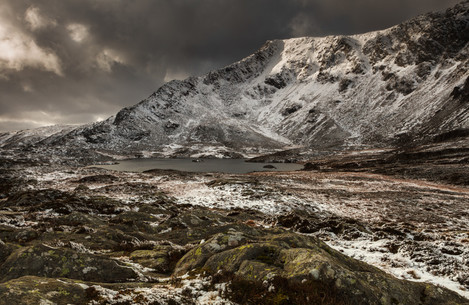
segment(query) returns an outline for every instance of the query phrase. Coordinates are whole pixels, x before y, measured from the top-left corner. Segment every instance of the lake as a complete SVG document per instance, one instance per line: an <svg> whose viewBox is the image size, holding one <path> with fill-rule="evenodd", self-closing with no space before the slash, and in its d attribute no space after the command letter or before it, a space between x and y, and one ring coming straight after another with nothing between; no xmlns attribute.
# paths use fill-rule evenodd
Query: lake
<svg viewBox="0 0 469 305"><path fill-rule="evenodd" d="M98 165L93 167L102 168L119 171L141 172L153 169L172 170L191 172L217 172L238 174L242 174L257 171L295 171L303 168L303 165L291 163L261 163L245 162L245 159L196 159L201 162L193 162L194 159L185 158L177 159L149 158L151 159L135 159L119 161L119 164L107 165ZM275 166L275 168L263 168L267 165Z"/></svg>

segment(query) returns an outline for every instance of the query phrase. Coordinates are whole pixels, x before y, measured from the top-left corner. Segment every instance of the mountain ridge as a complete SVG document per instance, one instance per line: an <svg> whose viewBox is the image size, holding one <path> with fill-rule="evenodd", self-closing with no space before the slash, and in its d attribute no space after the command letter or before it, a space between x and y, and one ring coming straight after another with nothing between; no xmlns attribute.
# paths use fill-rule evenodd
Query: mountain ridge
<svg viewBox="0 0 469 305"><path fill-rule="evenodd" d="M210 155L226 157L254 152L273 151L294 146L301 146L315 150L327 150L386 147L396 145L403 141L429 141L440 134L469 128L469 105L467 95L469 84L469 2L465 1L443 12L425 14L385 30L348 36L307 37L268 41L255 53L237 62L199 77L190 77L185 80L168 82L140 103L123 109L107 120L57 132L49 136L23 137L10 134L0 135L0 145L4 148L16 148L21 141L24 147L75 147L116 152L129 151L148 151L168 155Z"/></svg>

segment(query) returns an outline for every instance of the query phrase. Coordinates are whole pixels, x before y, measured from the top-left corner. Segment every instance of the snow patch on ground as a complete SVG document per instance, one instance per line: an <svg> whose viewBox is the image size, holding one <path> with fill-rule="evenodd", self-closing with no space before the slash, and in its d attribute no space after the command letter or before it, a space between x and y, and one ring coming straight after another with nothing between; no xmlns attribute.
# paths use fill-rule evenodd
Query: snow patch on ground
<svg viewBox="0 0 469 305"><path fill-rule="evenodd" d="M176 198L177 202L181 204L189 204L222 209L233 209L237 208L252 209L271 215L276 215L286 213L298 208L305 209L305 203L302 199L287 193L280 192L272 188L262 186L258 187L250 183L244 183L240 184L236 183L217 186L211 186L207 185L208 180L204 179L201 181L191 181L183 182L169 181L161 184L162 189L167 190L170 195ZM319 204L314 201L310 201L307 205L310 210L319 209Z"/></svg>
<svg viewBox="0 0 469 305"><path fill-rule="evenodd" d="M196 304L219 305L235 305L235 303L223 298L222 294L226 289L226 285L215 285L211 291L210 286L210 279L198 276L193 278L186 277L168 279L168 283L161 283L149 288L143 288L127 289L123 291L118 291L97 285L92 286L102 299L106 300L107 304L121 304L127 302L134 302L137 300L142 304L150 304L154 302L161 304L167 304L172 300L177 302L183 304L185 300L192 301ZM89 305L96 305L101 303L93 300Z"/></svg>
<svg viewBox="0 0 469 305"><path fill-rule="evenodd" d="M370 238L364 238L360 240L347 241L336 238L333 238L326 242L331 247L351 257L367 263L376 266L385 271L392 274L398 278L420 282L426 282L445 287L458 293L469 299L469 291L463 286L458 283L456 278L458 271L455 270L454 277L445 277L436 275L426 271L426 264L417 262L406 253L402 251L392 254L386 246L389 240L382 240L374 241ZM464 258L459 257L460 261Z"/></svg>

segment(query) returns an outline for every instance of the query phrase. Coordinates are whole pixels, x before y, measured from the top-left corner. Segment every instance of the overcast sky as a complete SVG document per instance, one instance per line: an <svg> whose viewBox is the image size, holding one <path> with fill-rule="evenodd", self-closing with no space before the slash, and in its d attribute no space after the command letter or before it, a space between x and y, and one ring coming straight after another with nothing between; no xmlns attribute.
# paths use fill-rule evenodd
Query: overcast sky
<svg viewBox="0 0 469 305"><path fill-rule="evenodd" d="M445 9L460 1L456 0L198 0L0 0L0 131L30 128L54 124L76 124L105 119L125 106L132 105L147 97L166 81L173 79L182 79L190 75L199 75L239 60L255 51L267 40L306 36L322 36L332 34L351 34L383 29L425 12Z"/></svg>

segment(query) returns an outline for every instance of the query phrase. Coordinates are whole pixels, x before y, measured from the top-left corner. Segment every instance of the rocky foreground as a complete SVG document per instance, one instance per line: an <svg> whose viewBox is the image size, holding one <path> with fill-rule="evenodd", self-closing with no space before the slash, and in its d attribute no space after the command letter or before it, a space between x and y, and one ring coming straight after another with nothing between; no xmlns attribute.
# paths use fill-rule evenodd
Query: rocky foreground
<svg viewBox="0 0 469 305"><path fill-rule="evenodd" d="M255 173L243 175L188 173L156 170L145 173L113 172L97 168L20 164L12 160L2 163L0 189L0 304L468 304L469 274L469 190L465 184L453 185L374 173L355 168L345 171L332 164L350 164L349 156L341 162L322 159L310 164L311 171L281 173Z"/></svg>

